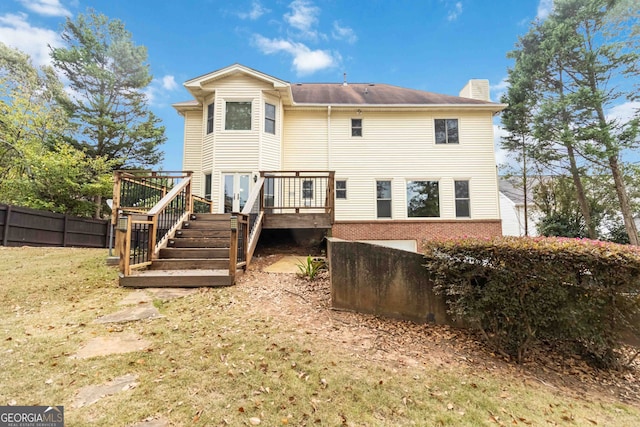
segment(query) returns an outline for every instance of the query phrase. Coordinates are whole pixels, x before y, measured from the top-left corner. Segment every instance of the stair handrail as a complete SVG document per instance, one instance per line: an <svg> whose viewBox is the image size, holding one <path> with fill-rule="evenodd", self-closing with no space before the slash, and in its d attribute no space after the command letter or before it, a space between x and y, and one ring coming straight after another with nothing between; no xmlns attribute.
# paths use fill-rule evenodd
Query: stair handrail
<svg viewBox="0 0 640 427"><path fill-rule="evenodd" d="M191 172L187 172L183 179L178 183L157 203L145 213L136 215L137 217L144 216L144 220L131 216L131 220L128 220L129 215L123 216L126 229L118 229L116 238L120 260L121 273L126 276L130 275L131 268L138 268L150 264L171 236L184 220L188 218L192 211ZM136 234L146 236L142 239L137 239L135 244L145 246L140 248L132 244L132 228L135 224L141 227ZM138 263L134 257L134 263L131 263L131 254L140 252L144 254ZM124 213L121 209L119 215Z"/></svg>

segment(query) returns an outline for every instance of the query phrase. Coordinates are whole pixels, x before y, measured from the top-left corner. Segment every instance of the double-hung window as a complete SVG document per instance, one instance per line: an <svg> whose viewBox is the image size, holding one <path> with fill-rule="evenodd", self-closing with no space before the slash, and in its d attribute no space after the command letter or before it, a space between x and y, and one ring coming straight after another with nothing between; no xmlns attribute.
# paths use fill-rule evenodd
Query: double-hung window
<svg viewBox="0 0 640 427"><path fill-rule="evenodd" d="M275 134L276 114L276 106L268 103L265 103L265 121L264 125L265 129L265 133Z"/></svg>
<svg viewBox="0 0 640 427"><path fill-rule="evenodd" d="M407 217L440 217L439 200L439 181L407 181Z"/></svg>
<svg viewBox="0 0 640 427"><path fill-rule="evenodd" d="M204 175L204 186L205 190L204 193L204 198L208 200L211 200L211 196L212 188L211 183L212 185L212 175L213 174L209 173Z"/></svg>
<svg viewBox="0 0 640 427"><path fill-rule="evenodd" d="M363 132L362 119L351 119L351 133L352 137L361 137L363 136Z"/></svg>
<svg viewBox="0 0 640 427"><path fill-rule="evenodd" d="M435 119L435 140L436 144L459 144L459 134L458 119Z"/></svg>
<svg viewBox="0 0 640 427"><path fill-rule="evenodd" d="M455 199L456 217L470 217L470 203L469 180L454 180L455 194Z"/></svg>
<svg viewBox="0 0 640 427"><path fill-rule="evenodd" d="M225 130L251 130L252 103L250 101L242 102L231 102L226 102L225 119Z"/></svg>
<svg viewBox="0 0 640 427"><path fill-rule="evenodd" d="M335 183L335 195L336 199L347 199L347 181L345 180L336 180Z"/></svg>
<svg viewBox="0 0 640 427"><path fill-rule="evenodd" d="M214 104L213 102L207 106L207 134L209 134L213 132L214 126Z"/></svg>
<svg viewBox="0 0 640 427"><path fill-rule="evenodd" d="M392 199L391 186L391 181L387 180L376 181L377 214L377 218L391 218L391 203Z"/></svg>

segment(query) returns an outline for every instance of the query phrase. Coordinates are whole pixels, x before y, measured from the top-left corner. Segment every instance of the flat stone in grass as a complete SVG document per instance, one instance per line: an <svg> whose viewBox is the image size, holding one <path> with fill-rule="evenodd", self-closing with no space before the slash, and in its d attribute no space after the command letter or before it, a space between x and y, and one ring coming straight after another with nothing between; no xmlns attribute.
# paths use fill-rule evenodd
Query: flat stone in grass
<svg viewBox="0 0 640 427"><path fill-rule="evenodd" d="M79 408L93 404L105 397L124 391L131 389L137 386L137 376L132 374L127 374L101 385L93 385L84 387L79 390L75 399L72 405L75 408Z"/></svg>
<svg viewBox="0 0 640 427"><path fill-rule="evenodd" d="M139 423L137 423L131 426L132 427L168 427L170 426L170 422L163 418L159 418L161 419L155 419L145 420Z"/></svg>
<svg viewBox="0 0 640 427"><path fill-rule="evenodd" d="M108 315L102 316L95 320L96 323L121 323L141 320L158 318L163 317L159 312L157 308L150 303L146 303L131 307L126 308L120 311Z"/></svg>
<svg viewBox="0 0 640 427"><path fill-rule="evenodd" d="M142 290L135 290L130 293L122 300L117 305L134 305L147 303L151 303L153 299L151 295L146 292Z"/></svg>
<svg viewBox="0 0 640 427"><path fill-rule="evenodd" d="M151 342L140 338L139 336L131 334L123 334L114 336L102 337L96 337L92 339L73 356L75 358L84 359L101 356L105 356L115 354L120 354L145 350L151 346Z"/></svg>

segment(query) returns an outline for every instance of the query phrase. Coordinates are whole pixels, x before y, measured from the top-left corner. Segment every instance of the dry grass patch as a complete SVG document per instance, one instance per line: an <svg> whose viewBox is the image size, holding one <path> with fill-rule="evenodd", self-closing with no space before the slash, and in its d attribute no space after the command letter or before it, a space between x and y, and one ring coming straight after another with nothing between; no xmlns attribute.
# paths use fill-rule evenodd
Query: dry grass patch
<svg viewBox="0 0 640 427"><path fill-rule="evenodd" d="M427 329L402 351L389 334L376 332L359 321L367 317L331 311L327 305L327 281L308 282L291 275L270 274L255 270L246 274L236 288L204 289L192 295L174 300L153 300L165 318L117 325L100 325L92 322L98 317L122 309L117 303L132 291L118 287L116 271L104 265L106 251L26 248L0 248L0 404L64 404L68 425L127 426L150 417L167 417L173 425L240 426L260 421L263 426L295 425L357 426L541 424L626 426L636 424L640 414L637 406L620 403L609 397L591 394L579 397L559 387L552 387L501 366L473 365L438 349ZM153 343L148 351L81 360L69 357L92 337L134 333ZM77 390L86 385L103 383L124 374L137 374L139 386L80 409L70 408Z"/></svg>

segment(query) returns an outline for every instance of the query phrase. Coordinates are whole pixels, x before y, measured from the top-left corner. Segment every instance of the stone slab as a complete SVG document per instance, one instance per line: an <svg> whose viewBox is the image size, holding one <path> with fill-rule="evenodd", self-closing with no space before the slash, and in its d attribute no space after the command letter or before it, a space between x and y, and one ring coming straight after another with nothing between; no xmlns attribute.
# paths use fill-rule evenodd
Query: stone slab
<svg viewBox="0 0 640 427"><path fill-rule="evenodd" d="M84 387L79 390L75 399L72 405L75 408L81 408L97 402L103 398L114 394L134 388L137 386L137 376L132 374L128 374L123 376L115 378L113 380L101 385L93 385Z"/></svg>
<svg viewBox="0 0 640 427"><path fill-rule="evenodd" d="M122 300L117 305L134 305L147 303L151 303L153 300L152 296L141 290L137 290L130 293Z"/></svg>
<svg viewBox="0 0 640 427"><path fill-rule="evenodd" d="M83 347L72 357L81 359L85 359L95 357L126 353L145 350L151 346L151 342L143 339L136 335L132 334L117 335L104 337L96 337L87 342L85 346Z"/></svg>
<svg viewBox="0 0 640 427"><path fill-rule="evenodd" d="M297 266L299 264L305 262L306 258L305 256L300 256L288 255L275 262L264 268L263 271L271 273L275 273L296 274L300 272Z"/></svg>
<svg viewBox="0 0 640 427"><path fill-rule="evenodd" d="M105 324L106 323L122 323L147 319L154 319L163 317L155 306L150 303L146 303L131 307L126 308L117 312L108 315L102 316L95 320L95 323Z"/></svg>

